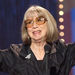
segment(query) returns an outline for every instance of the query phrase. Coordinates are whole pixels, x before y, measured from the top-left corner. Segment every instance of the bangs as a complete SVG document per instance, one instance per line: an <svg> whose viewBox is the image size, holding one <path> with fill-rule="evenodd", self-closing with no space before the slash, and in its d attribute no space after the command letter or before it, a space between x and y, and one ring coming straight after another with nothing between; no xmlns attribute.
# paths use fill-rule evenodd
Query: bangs
<svg viewBox="0 0 75 75"><path fill-rule="evenodd" d="M39 17L40 16L41 16L45 17L45 13L41 10L37 9L31 9L27 11L25 15L25 20L28 18L35 17L34 13L35 14Z"/></svg>

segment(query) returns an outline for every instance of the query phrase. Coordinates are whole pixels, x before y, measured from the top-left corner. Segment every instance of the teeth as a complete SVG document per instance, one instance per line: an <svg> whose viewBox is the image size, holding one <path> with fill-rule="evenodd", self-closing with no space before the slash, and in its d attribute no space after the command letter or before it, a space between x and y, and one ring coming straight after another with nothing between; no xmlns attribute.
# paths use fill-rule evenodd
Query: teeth
<svg viewBox="0 0 75 75"><path fill-rule="evenodd" d="M41 32L39 29L38 31L34 31L33 33L35 34Z"/></svg>

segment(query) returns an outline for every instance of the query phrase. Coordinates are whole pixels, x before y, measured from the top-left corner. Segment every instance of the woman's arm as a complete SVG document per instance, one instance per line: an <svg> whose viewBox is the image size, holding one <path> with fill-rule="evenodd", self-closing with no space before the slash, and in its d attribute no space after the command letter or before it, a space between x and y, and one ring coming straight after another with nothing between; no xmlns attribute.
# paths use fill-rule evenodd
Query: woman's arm
<svg viewBox="0 0 75 75"><path fill-rule="evenodd" d="M75 64L75 43L71 43L73 44L67 44L67 49L65 55L64 61L61 66L61 70L60 75L69 75L70 72L72 68Z"/></svg>
<svg viewBox="0 0 75 75"><path fill-rule="evenodd" d="M71 44L69 44L67 49L68 51L68 53L67 53L69 57L70 58L68 58L71 66L74 66L75 64L75 43Z"/></svg>
<svg viewBox="0 0 75 75"><path fill-rule="evenodd" d="M21 45L19 44L14 44L10 45L10 48L8 49L0 50L0 71L4 72L8 72L14 65L16 61L17 56L19 56L19 53L21 49Z"/></svg>
<svg viewBox="0 0 75 75"><path fill-rule="evenodd" d="M4 72L8 72L8 69L11 68L9 67L13 65L13 61L12 63L13 59L12 54L10 50L11 49L3 49L5 50L0 50L0 71Z"/></svg>

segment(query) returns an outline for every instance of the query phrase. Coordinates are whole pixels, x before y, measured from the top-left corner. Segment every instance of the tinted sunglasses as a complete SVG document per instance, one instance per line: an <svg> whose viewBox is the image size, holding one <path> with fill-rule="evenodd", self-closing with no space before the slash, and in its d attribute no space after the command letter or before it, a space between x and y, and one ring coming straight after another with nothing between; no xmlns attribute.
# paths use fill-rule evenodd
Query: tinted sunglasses
<svg viewBox="0 0 75 75"><path fill-rule="evenodd" d="M34 22L39 26L44 24L47 20L45 17L41 16L40 17L36 17L36 19L34 20L32 19L28 19L24 21L26 28L31 28L34 24Z"/></svg>

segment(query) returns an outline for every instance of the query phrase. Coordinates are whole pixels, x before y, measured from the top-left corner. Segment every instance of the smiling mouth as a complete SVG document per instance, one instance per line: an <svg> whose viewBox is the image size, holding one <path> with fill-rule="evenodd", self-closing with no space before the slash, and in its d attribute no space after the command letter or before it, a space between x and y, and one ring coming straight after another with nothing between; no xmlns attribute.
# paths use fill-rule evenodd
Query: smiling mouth
<svg viewBox="0 0 75 75"><path fill-rule="evenodd" d="M33 31L33 33L34 35L42 33L41 32L41 30L36 30L38 31Z"/></svg>

